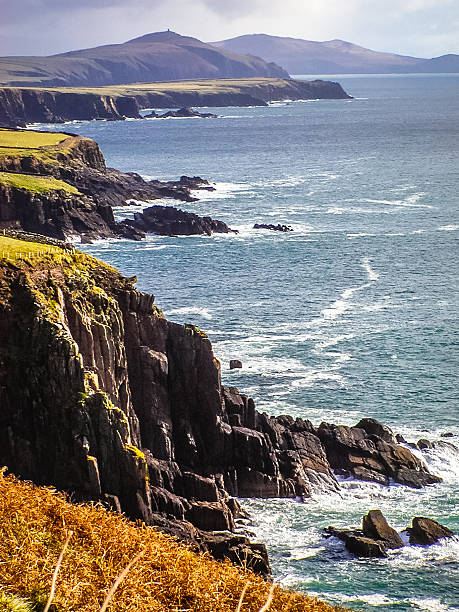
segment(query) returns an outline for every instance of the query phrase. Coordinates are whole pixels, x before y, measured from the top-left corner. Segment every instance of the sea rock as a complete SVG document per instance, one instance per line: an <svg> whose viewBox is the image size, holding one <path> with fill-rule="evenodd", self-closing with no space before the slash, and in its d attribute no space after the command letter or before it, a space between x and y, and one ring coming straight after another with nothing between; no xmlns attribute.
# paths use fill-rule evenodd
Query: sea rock
<svg viewBox="0 0 459 612"><path fill-rule="evenodd" d="M449 538L454 535L451 530L432 519L423 517L414 517L412 521L412 526L407 528L410 544L425 545L433 544L443 538Z"/></svg>
<svg viewBox="0 0 459 612"><path fill-rule="evenodd" d="M243 367L241 361L236 359L232 359L231 361L230 359L229 365L230 369L239 369Z"/></svg>
<svg viewBox="0 0 459 612"><path fill-rule="evenodd" d="M367 537L360 530L338 529L330 526L323 531L328 534L338 538L344 542L347 550L358 557L371 557L384 558L388 556L385 543L382 541Z"/></svg>
<svg viewBox="0 0 459 612"><path fill-rule="evenodd" d="M432 478L405 448L386 442L360 428L346 428L324 424L316 429L310 421L287 416L271 417L257 411L253 400L233 387L222 386L220 367L206 334L194 326L183 326L166 320L154 303L154 297L134 289L135 278L128 279L106 266L79 269L78 258L70 264L56 262L47 269L28 267L25 275L21 267L1 263L0 338L0 404L2 408L2 426L0 430L0 462L19 477L70 492L75 500L105 502L133 519L157 526L207 551L203 532L234 529L234 519L242 514L239 506L228 497L309 497L313 490L331 491L340 489L331 467L338 465L356 475L359 466L380 477L405 468ZM242 558L231 544L229 555ZM255 556L262 566L264 557L258 549Z"/></svg>
<svg viewBox="0 0 459 612"><path fill-rule="evenodd" d="M340 426L326 423L322 423L317 430L317 434L325 449L328 461L333 470L338 474L363 480L373 481L388 485L391 479L399 483L415 488L420 488L426 485L441 482L440 478L431 474L421 461L408 449L395 442L387 442L375 433L369 433L361 427Z"/></svg>
<svg viewBox="0 0 459 612"><path fill-rule="evenodd" d="M372 539L382 541L387 548L400 548L404 546L402 539L395 529L391 528L380 510L371 510L363 517L362 530L365 536Z"/></svg>
<svg viewBox="0 0 459 612"><path fill-rule="evenodd" d="M169 206L155 205L145 209L142 213L135 213L133 220L127 219L121 223L126 226L143 232L169 236L180 235L186 235L205 234L210 236L214 233L237 233L237 231L231 229L224 222L213 219L209 217L201 217L193 213L188 212Z"/></svg>
<svg viewBox="0 0 459 612"><path fill-rule="evenodd" d="M256 229L266 229L274 231L285 232L290 232L294 230L289 226L281 224L273 225L275 224L260 224L256 223L258 224L254 224L253 228Z"/></svg>
<svg viewBox="0 0 459 612"><path fill-rule="evenodd" d="M212 113L201 113L197 111L190 107L184 107L177 110L169 111L161 115L157 115L157 117L162 118L185 118L189 117L210 118L217 118L218 116Z"/></svg>

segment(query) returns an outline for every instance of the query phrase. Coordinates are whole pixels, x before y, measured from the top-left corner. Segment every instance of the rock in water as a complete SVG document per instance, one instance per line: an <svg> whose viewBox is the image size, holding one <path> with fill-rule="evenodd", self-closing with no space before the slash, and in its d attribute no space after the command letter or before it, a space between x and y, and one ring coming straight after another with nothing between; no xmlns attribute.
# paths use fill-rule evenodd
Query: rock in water
<svg viewBox="0 0 459 612"><path fill-rule="evenodd" d="M448 538L454 535L451 530L432 519L421 517L414 517L412 521L412 528L407 528L410 544L427 545L433 544L443 538Z"/></svg>
<svg viewBox="0 0 459 612"><path fill-rule="evenodd" d="M387 548L399 548L403 547L403 542L397 531L390 526L380 510L371 510L363 517L362 526L363 533L366 537L383 541Z"/></svg>
<svg viewBox="0 0 459 612"><path fill-rule="evenodd" d="M331 526L325 529L325 532L342 540L345 544L347 550L353 554L360 557L378 557L383 558L388 556L384 542L380 540L376 540L370 537L366 537L363 532L358 530L344 529L337 529Z"/></svg>
<svg viewBox="0 0 459 612"><path fill-rule="evenodd" d="M235 369L242 368L242 363L241 361L236 359L231 359L229 365L230 369Z"/></svg>
<svg viewBox="0 0 459 612"><path fill-rule="evenodd" d="M281 224L273 225L275 224L254 224L253 228L256 229L266 229L274 231L286 232L290 232L294 230L289 226Z"/></svg>
<svg viewBox="0 0 459 612"><path fill-rule="evenodd" d="M345 545L348 551L360 557L376 557L383 558L388 556L384 544L380 541L365 537L354 535L350 535L345 541Z"/></svg>

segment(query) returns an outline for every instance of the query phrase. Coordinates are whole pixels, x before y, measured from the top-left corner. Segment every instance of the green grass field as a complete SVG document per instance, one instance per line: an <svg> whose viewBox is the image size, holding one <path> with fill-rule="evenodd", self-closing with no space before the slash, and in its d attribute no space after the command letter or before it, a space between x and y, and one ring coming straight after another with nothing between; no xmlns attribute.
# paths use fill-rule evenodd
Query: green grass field
<svg viewBox="0 0 459 612"><path fill-rule="evenodd" d="M34 157L43 161L54 161L61 147L57 147L65 140L71 138L68 135L60 133L29 131L30 130L18 130L0 129L0 161L7 157L13 158Z"/></svg>
<svg viewBox="0 0 459 612"><path fill-rule="evenodd" d="M19 240L5 236L0 233L0 258L4 260L14 260L40 257L45 254L56 253L64 254L64 250L56 246Z"/></svg>
<svg viewBox="0 0 459 612"><path fill-rule="evenodd" d="M73 186L63 181L51 177L47 177L16 173L4 172L0 172L0 184L18 188L25 189L31 192L40 194L60 190L69 194L80 195L80 192Z"/></svg>

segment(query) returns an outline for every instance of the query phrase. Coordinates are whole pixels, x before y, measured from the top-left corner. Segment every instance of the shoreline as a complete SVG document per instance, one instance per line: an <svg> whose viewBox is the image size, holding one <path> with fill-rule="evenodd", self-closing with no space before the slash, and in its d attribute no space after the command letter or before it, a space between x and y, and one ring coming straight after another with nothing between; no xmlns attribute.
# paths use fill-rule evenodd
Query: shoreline
<svg viewBox="0 0 459 612"><path fill-rule="evenodd" d="M37 123L63 123L68 121L97 119L120 120L127 118L142 118L140 110L152 108L162 109L190 107L267 106L269 102L278 102L284 100L352 99L337 82L319 80L301 81L292 79L251 78L247 79L225 79L125 85L84 88L80 87L54 88L16 87L0 86L0 127L24 127L28 124Z"/></svg>

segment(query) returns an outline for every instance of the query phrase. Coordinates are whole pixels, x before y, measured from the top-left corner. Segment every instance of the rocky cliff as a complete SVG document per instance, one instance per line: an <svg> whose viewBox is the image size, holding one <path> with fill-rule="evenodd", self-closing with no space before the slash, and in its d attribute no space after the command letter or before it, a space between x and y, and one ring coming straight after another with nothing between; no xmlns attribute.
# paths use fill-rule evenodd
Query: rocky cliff
<svg viewBox="0 0 459 612"><path fill-rule="evenodd" d="M0 87L0 126L10 127L21 126L31 123L57 123L74 120L90 120L94 119L117 120L125 118L140 118L140 110L144 108L178 108L194 106L265 106L269 101L284 99L296 100L301 99L350 99L338 83L327 81L297 81L290 79L270 78L227 80L190 81L174 83L141 83L137 85L78 89L65 88L55 89Z"/></svg>
<svg viewBox="0 0 459 612"><path fill-rule="evenodd" d="M154 297L135 290L134 279L123 278L116 270L77 252L45 257L33 264L4 261L0 268L0 463L18 476L71 492L76 500L101 500L132 518L155 524L200 548L212 551L217 558L246 556L258 571L267 571L265 550L240 536L208 533L215 531L233 531L242 510L232 497L308 497L315 488L339 489L334 473L385 483L391 480L414 487L439 482L408 449L398 444L389 429L370 419L353 428L324 424L317 428L306 420L260 414L249 397L221 384L220 367L207 336L196 327L168 322L154 303Z"/></svg>
<svg viewBox="0 0 459 612"><path fill-rule="evenodd" d="M0 129L0 229L21 229L60 239L79 236L86 241L96 238L119 237L139 240L145 237L145 232L166 234L169 227L169 233L194 234L205 234L231 231L227 224L170 207L157 207L156 224L139 222L121 223L115 222L112 206L123 206L129 198L147 201L166 198L190 202L198 199L192 195L191 190L213 189L206 180L196 177L182 177L176 182L146 181L137 173L126 173L107 167L102 153L96 142L72 134Z"/></svg>

